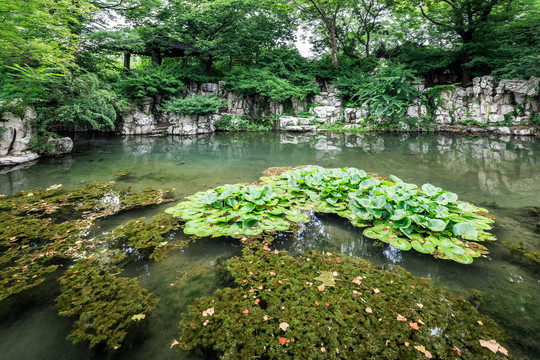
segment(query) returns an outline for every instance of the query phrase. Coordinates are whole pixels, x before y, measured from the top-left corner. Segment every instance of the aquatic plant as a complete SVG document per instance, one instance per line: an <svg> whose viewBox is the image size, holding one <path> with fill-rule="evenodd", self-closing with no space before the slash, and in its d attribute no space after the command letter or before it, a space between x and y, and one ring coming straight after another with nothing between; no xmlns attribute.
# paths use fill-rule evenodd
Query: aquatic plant
<svg viewBox="0 0 540 360"><path fill-rule="evenodd" d="M261 185L228 185L204 192L196 193L174 207L165 211L186 221L185 233L201 237L210 236L253 236L268 232L289 230L293 224L309 221L305 211L312 211L336 214L349 220L354 226L365 227L364 235L405 251L411 249L440 258L453 260L465 264L471 264L473 259L487 253L487 249L477 242L497 240L490 232L492 220L489 216L487 210L459 200L456 194L426 183L420 188L416 185L407 183L396 177L385 178L354 168L332 169L310 166L282 172L278 174L261 177Z"/></svg>
<svg viewBox="0 0 540 360"><path fill-rule="evenodd" d="M44 275L55 271L60 263L87 256L103 244L98 240L84 238L83 234L89 229L95 220L122 211L167 201L167 191L155 189L147 189L140 193L128 191L117 191L115 183L94 183L82 188L68 191L60 188L62 185L54 185L45 190L35 189L0 198L0 271L3 275L0 279L0 301L12 295L39 284L44 280Z"/></svg>
<svg viewBox="0 0 540 360"><path fill-rule="evenodd" d="M299 258L293 258L283 251L246 248L242 257L231 258L226 264L226 269L234 279L234 287L216 291L214 296L199 298L180 322L178 338L171 344L181 350L213 353L222 358L248 359L260 357L270 359L296 358L383 359L453 358L474 359L502 359L507 350L497 342L505 339L505 335L493 320L479 313L470 303L448 292L432 287L429 280L415 277L399 267L392 267L388 270L378 270L367 261L312 251Z"/></svg>
<svg viewBox="0 0 540 360"><path fill-rule="evenodd" d="M131 221L114 229L106 238L114 247L129 247L137 249L138 251L152 259L159 261L169 252L177 248L186 246L188 242L176 243L169 243L164 237L168 234L180 229L180 223L170 215L159 213L153 217L151 222L147 223L143 218Z"/></svg>
<svg viewBox="0 0 540 360"><path fill-rule="evenodd" d="M59 280L61 286L61 293L56 301L59 315L77 318L72 331L67 338L74 343L89 341L90 348L103 343L107 348L116 350L120 347L129 330L137 326L146 315L154 309L157 299L154 295L139 286L137 279L117 276L122 270L114 265L121 260L122 252L108 254L109 258L104 259L97 257L90 259L83 259L70 266L66 272Z"/></svg>

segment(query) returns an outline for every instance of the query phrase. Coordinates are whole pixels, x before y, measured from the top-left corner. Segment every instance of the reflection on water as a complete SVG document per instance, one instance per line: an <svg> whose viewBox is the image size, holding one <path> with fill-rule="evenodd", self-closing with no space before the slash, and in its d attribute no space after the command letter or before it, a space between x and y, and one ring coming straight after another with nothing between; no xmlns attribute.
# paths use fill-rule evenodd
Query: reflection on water
<svg viewBox="0 0 540 360"><path fill-rule="evenodd" d="M498 216L494 232L500 240L523 244L529 250L540 250L539 235L534 226L525 221L523 208L540 205L540 143L530 138L495 138L415 134L303 134L273 133L269 134L221 134L193 137L120 137L85 139L76 142L75 152L71 156L40 161L36 166L0 170L0 194L9 194L23 190L59 184L69 188L93 181L118 181L121 186L138 190L148 187L175 188L175 198L180 199L194 192L224 184L255 181L267 167L313 164L329 167L352 166L387 176L393 174L408 182L419 184L428 182L457 193L460 197L486 207ZM540 351L540 326L537 321L540 317L539 274L508 261L508 250L498 243L488 245L491 253L489 259L479 259L467 266L438 259L412 251L403 252L393 248L376 246L375 242L364 237L361 230L336 217L318 214L294 236L283 234L276 238L275 245L294 254L311 249L325 250L368 259L380 267L396 264L419 276L430 277L435 284L467 297L473 288L484 292L480 308L495 318L514 337L510 347L516 355L531 359ZM147 338L135 342L117 357L122 359L179 358L169 347L181 315L195 297L209 294L219 285L214 270L218 256L237 254L240 247L232 240L212 239L198 242L158 263L139 260L129 264L124 274L139 277L141 284L161 298L158 306L148 320ZM74 346L64 340L70 330L71 320L56 316L54 307L57 285L53 280L39 289L47 295L2 318L0 328L0 358L35 359L87 359L101 358L81 345ZM117 215L97 223L90 236L96 236L132 219L152 215L170 206L166 205ZM118 172L128 172L129 176L115 177ZM180 233L175 236L181 240L185 236Z"/></svg>

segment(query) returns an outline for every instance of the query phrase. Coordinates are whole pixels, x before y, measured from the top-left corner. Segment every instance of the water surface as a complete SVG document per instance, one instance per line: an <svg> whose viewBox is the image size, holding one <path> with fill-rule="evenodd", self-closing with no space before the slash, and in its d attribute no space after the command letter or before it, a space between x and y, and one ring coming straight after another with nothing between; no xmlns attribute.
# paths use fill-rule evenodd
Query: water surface
<svg viewBox="0 0 540 360"><path fill-rule="evenodd" d="M11 194L19 191L59 184L71 189L93 181L118 181L122 187L140 190L148 187L173 188L176 201L192 193L227 183L254 182L265 168L275 166L320 165L326 167L355 167L386 176L393 174L408 182L420 184L428 182L458 194L460 198L487 208L497 216L495 233L501 241L521 243L530 251L540 250L540 236L534 226L540 219L531 217L526 208L540 205L540 142L529 138L498 138L412 134L291 134L285 133L245 134L221 134L193 137L100 137L77 140L74 153L69 157L45 160L32 167L0 171L0 194ZM403 252L390 247L382 248L373 246L373 241L362 236L361 230L334 216L318 215L295 236L283 235L277 237L275 245L294 254L313 248L366 258L378 265L397 264L416 275L431 278L436 285L467 297L473 288L484 292L479 308L494 317L513 338L509 346L514 355L531 360L540 350L540 278L538 273L512 260L508 250L498 243L488 245L491 252L488 259L478 259L471 265L463 265L410 251ZM170 254L163 262L155 263L140 259L129 264L123 274L138 277L142 286L155 293L160 300L156 309L148 319L145 337L134 341L115 357L121 359L188 359L188 355L176 353L169 348L181 316L195 297L211 294L220 284L214 270L220 259L240 253L240 246L230 239L204 239L183 250ZM53 305L58 289L54 278L36 289L37 296L28 295L0 306L0 359L94 359L104 356L88 350L85 344L73 345L65 340L73 321L58 316ZM96 236L132 219L152 215L170 206L166 205L120 214L99 222L91 233ZM119 180L115 174L126 171L130 175ZM180 233L174 236L180 240L186 236Z"/></svg>

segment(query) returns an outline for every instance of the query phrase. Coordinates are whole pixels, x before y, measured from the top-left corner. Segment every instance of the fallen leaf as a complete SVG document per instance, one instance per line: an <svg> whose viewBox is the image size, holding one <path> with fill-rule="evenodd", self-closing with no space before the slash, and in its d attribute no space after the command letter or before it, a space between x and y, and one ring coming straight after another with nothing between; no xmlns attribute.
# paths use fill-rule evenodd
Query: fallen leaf
<svg viewBox="0 0 540 360"><path fill-rule="evenodd" d="M418 303L415 305L421 309L425 306L424 305L420 303Z"/></svg>
<svg viewBox="0 0 540 360"><path fill-rule="evenodd" d="M488 341L484 340L479 340L481 346L486 348L490 350L494 353L500 352L506 355L508 355L508 351L496 341L492 339Z"/></svg>
<svg viewBox="0 0 540 360"><path fill-rule="evenodd" d="M145 318L145 314L135 314L137 315L133 315L131 319L135 321L139 321Z"/></svg>
<svg viewBox="0 0 540 360"><path fill-rule="evenodd" d="M259 304L260 300L259 298L258 298L254 300L254 304L256 305Z"/></svg>
<svg viewBox="0 0 540 360"><path fill-rule="evenodd" d="M402 316L403 315L397 314L397 320L400 321L407 321L407 318Z"/></svg>
<svg viewBox="0 0 540 360"><path fill-rule="evenodd" d="M319 302L317 301L315 301L315 305L318 306L319 306Z"/></svg>
<svg viewBox="0 0 540 360"><path fill-rule="evenodd" d="M412 322L409 322L410 327L415 330L419 330L419 327L417 323L410 321Z"/></svg>
<svg viewBox="0 0 540 360"><path fill-rule="evenodd" d="M267 244L264 244L263 249L265 251L270 251L270 249Z"/></svg>
<svg viewBox="0 0 540 360"><path fill-rule="evenodd" d="M243 309L243 314L248 314L249 312L248 308L247 310L246 308L244 311Z"/></svg>
<svg viewBox="0 0 540 360"><path fill-rule="evenodd" d="M476 322L480 325L483 325L483 322L479 320L479 321Z"/></svg>
<svg viewBox="0 0 540 360"><path fill-rule="evenodd" d="M320 285L316 287L318 288L317 289L320 291L324 291L325 287L324 285Z"/></svg>
<svg viewBox="0 0 540 360"><path fill-rule="evenodd" d="M256 291L255 289L250 289L249 292L252 293Z"/></svg>
<svg viewBox="0 0 540 360"><path fill-rule="evenodd" d="M372 309L370 307L366 307L365 310L366 312L371 314L372 313L373 313Z"/></svg>
<svg viewBox="0 0 540 360"><path fill-rule="evenodd" d="M289 326L289 324L285 322L281 322L279 325L279 328L285 332Z"/></svg>
<svg viewBox="0 0 540 360"><path fill-rule="evenodd" d="M202 314L203 317L210 316L212 316L214 313L214 308L210 308L208 309L203 311Z"/></svg>
<svg viewBox="0 0 540 360"><path fill-rule="evenodd" d="M322 282L324 286L335 286L335 278L338 274L336 272L322 271L321 270L321 275L318 277L314 278L314 280L317 280Z"/></svg>
<svg viewBox="0 0 540 360"><path fill-rule="evenodd" d="M203 322L202 326L203 324L203 326L207 326L209 322L209 320L205 320L207 321Z"/></svg>
<svg viewBox="0 0 540 360"><path fill-rule="evenodd" d="M404 345L407 347L409 347L410 343L409 345L409 342L405 342Z"/></svg>
<svg viewBox="0 0 540 360"><path fill-rule="evenodd" d="M180 344L179 343L177 340L174 340L171 344L170 346L171 348Z"/></svg>
<svg viewBox="0 0 540 360"><path fill-rule="evenodd" d="M269 316L265 314L263 317L264 322L265 321L267 321L271 318Z"/></svg>
<svg viewBox="0 0 540 360"><path fill-rule="evenodd" d="M321 347L321 349L320 349L322 353L325 353L326 351L325 347Z"/></svg>
<svg viewBox="0 0 540 360"><path fill-rule="evenodd" d="M416 345L418 346L414 346L414 348L423 353L425 353L426 350L424 346L420 345Z"/></svg>
<svg viewBox="0 0 540 360"><path fill-rule="evenodd" d="M272 276L276 276L276 274L273 270L272 272L270 272L271 277Z"/></svg>
<svg viewBox="0 0 540 360"><path fill-rule="evenodd" d="M374 288L376 289L373 289L373 292L376 294L380 293L380 290L378 288Z"/></svg>
<svg viewBox="0 0 540 360"><path fill-rule="evenodd" d="M326 304L327 308L330 304L327 302L325 302L325 306Z"/></svg>
<svg viewBox="0 0 540 360"><path fill-rule="evenodd" d="M335 259L337 263L340 263L341 262L341 258L340 257L336 257Z"/></svg>
<svg viewBox="0 0 540 360"><path fill-rule="evenodd" d="M418 320L418 323L422 325L426 325L425 324L422 320Z"/></svg>
<svg viewBox="0 0 540 360"><path fill-rule="evenodd" d="M339 275L338 272L334 272L336 271L332 272L332 274L335 278L336 277Z"/></svg>
<svg viewBox="0 0 540 360"><path fill-rule="evenodd" d="M433 357L431 353L430 352L426 350L424 353L425 356L430 359Z"/></svg>
<svg viewBox="0 0 540 360"><path fill-rule="evenodd" d="M280 345L284 345L287 341L287 339L283 337L280 337L278 340L280 344Z"/></svg>
<svg viewBox="0 0 540 360"><path fill-rule="evenodd" d="M360 276L356 277L355 280L354 278L352 282L357 285L361 285L361 281L362 277Z"/></svg>

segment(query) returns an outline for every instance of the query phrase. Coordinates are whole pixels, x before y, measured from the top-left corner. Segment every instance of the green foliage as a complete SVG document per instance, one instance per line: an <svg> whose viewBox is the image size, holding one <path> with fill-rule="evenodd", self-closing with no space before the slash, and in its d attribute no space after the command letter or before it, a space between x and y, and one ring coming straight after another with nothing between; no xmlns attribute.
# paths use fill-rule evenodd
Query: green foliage
<svg viewBox="0 0 540 360"><path fill-rule="evenodd" d="M38 117L35 124L40 130L46 130L56 125L60 125L64 127L76 129L83 129L90 128L94 130L102 128L107 128L114 129L118 114L122 110L127 107L127 103L122 99L94 74L88 73L75 77L71 77L66 81L56 86L51 93L51 101L38 108Z"/></svg>
<svg viewBox="0 0 540 360"><path fill-rule="evenodd" d="M28 144L31 150L39 154L47 154L51 153L54 149L54 145L48 141L46 137L39 136L35 136L30 139L30 140Z"/></svg>
<svg viewBox="0 0 540 360"><path fill-rule="evenodd" d="M399 267L391 267L387 270L378 270L367 261L311 251L296 259L282 251L256 250L245 248L242 257L230 259L226 264L227 270L234 279L234 287L216 291L214 296L199 298L180 322L178 342L179 350L213 353L222 359L249 359L261 357L272 359L294 359L298 358L319 359L416 359L425 358L504 359L502 354L495 354L480 346L479 340L494 339L500 341L506 339L506 335L492 319L479 313L469 302L446 291L434 288L427 279L416 278ZM321 274L331 274L335 280L334 287L322 286L317 279Z"/></svg>
<svg viewBox="0 0 540 360"><path fill-rule="evenodd" d="M377 119L386 119L391 121L395 121L404 116L408 105L418 98L420 92L413 84L419 82L412 71L405 68L403 65L390 63L388 66L379 68L376 74L371 76L357 75L339 79L335 86L340 90L340 96L352 106L366 106L371 115Z"/></svg>
<svg viewBox="0 0 540 360"><path fill-rule="evenodd" d="M265 117L260 117L255 119L251 119L244 117L239 117L231 115L223 115L222 117L215 121L214 125L215 125L216 130L221 131L270 131L276 127L276 122L279 121L279 117L273 116L269 118Z"/></svg>
<svg viewBox="0 0 540 360"><path fill-rule="evenodd" d="M180 74L176 74L173 67L148 67L136 70L130 75L126 75L117 85L118 90L126 97L140 102L145 97L155 97L159 96L167 98L178 95L185 87L184 83L180 79Z"/></svg>
<svg viewBox="0 0 540 360"><path fill-rule="evenodd" d="M67 338L74 343L88 341L91 349L102 342L111 350L118 349L128 332L133 328L153 310L157 301L154 295L139 286L137 280L118 276L121 271L118 267L108 264L106 260L83 259L71 266L59 280L62 287L56 304L60 315L77 318L74 329Z"/></svg>
<svg viewBox="0 0 540 360"><path fill-rule="evenodd" d="M215 96L196 95L190 97L173 99L164 103L162 109L168 112L177 113L187 115L210 115L215 114L226 107L226 101Z"/></svg>
<svg viewBox="0 0 540 360"><path fill-rule="evenodd" d="M303 210L336 214L349 220L354 226L365 227L364 235L405 251L412 248L422 253L431 254L438 258L447 259L470 265L474 258L487 253L487 249L476 242L497 240L488 231L493 220L486 216L488 211L458 200L458 195L426 183L419 189L415 184L408 184L393 175L391 180L369 175L364 171L353 168L335 169L325 169L318 167L309 167L285 172L281 175L261 178L263 185L228 185L192 195L174 207L168 208L166 212L186 222L185 233L200 237L215 236L230 236L234 237L251 236L288 230L295 224L309 221Z"/></svg>
<svg viewBox="0 0 540 360"><path fill-rule="evenodd" d="M35 68L40 67L59 67L66 68L73 63L74 55L77 50L80 30L79 25L96 10L90 1L62 0L29 0L25 1L0 1L0 13L2 17L0 27L0 65L28 64Z"/></svg>
<svg viewBox="0 0 540 360"><path fill-rule="evenodd" d="M44 103L51 99L51 88L56 84L58 84L65 75L58 72L58 69L44 67L34 68L27 65L23 66L16 64L13 66L5 66L6 71L0 94L0 99L9 103L18 103L14 106L21 108L30 105L34 105Z"/></svg>
<svg viewBox="0 0 540 360"><path fill-rule="evenodd" d="M231 71L225 79L227 83L226 87L230 90L236 91L239 95L244 97L258 94L269 98L277 102L282 102L290 98L294 98L305 99L309 96L316 94L318 91L315 85L314 81L309 81L309 77L301 80L308 79L308 83L303 83L299 85L295 85L292 80L278 77L270 68L262 68L264 69L253 68L249 69L237 68ZM295 75L294 80L299 84L300 76Z"/></svg>

